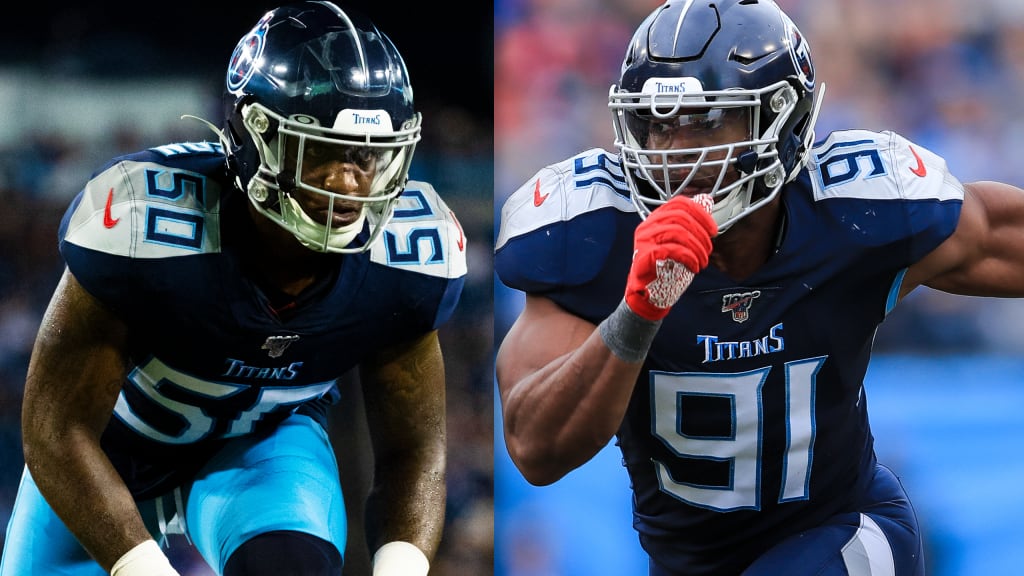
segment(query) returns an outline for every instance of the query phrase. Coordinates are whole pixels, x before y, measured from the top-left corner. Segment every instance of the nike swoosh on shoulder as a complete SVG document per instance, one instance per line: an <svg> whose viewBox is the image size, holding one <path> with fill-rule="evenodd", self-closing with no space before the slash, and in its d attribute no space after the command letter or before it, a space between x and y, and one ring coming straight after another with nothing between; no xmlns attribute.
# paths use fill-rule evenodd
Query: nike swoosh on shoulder
<svg viewBox="0 0 1024 576"><path fill-rule="evenodd" d="M464 251L465 245L464 233L460 223L456 217L453 211L449 210L449 213L459 232L459 237L457 242L457 246L460 252Z"/></svg>
<svg viewBox="0 0 1024 576"><path fill-rule="evenodd" d="M912 173L919 177L925 177L927 174L927 169L924 164L923 161L916 151L913 146L909 146L910 150L917 162L917 166L910 169Z"/></svg>
<svg viewBox="0 0 1024 576"><path fill-rule="evenodd" d="M112 186L109 191L104 210L103 219L103 225L108 229L112 228L118 224L121 218L113 218L111 212L114 190Z"/></svg>
<svg viewBox="0 0 1024 576"><path fill-rule="evenodd" d="M538 178L535 185L534 194L534 200L533 200L535 207L540 207L546 200L550 195L549 193L542 195L540 193L540 179Z"/></svg>

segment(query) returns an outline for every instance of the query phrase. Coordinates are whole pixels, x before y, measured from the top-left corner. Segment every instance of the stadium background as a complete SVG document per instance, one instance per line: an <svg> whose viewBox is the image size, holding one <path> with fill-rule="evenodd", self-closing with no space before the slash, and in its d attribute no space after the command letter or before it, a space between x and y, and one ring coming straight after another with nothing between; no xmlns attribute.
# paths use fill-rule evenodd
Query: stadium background
<svg viewBox="0 0 1024 576"><path fill-rule="evenodd" d="M1019 573L1024 561L1024 528L1019 521L1024 504L1020 483L1024 478L1024 301L959 298L923 289L906 298L881 328L866 385L879 457L901 475L916 506L927 541L930 576L982 576ZM783 5L809 40L819 80L828 83L818 134L837 128L892 129L946 157L953 172L963 180L994 179L1024 185L1024 35L1024 4L1016 0L780 0ZM617 75L626 42L637 24L660 2L652 0L495 0L495 206L544 165L596 145L612 148L612 128L605 95ZM624 469L614 445L551 487L535 488L525 483L509 460L499 432L495 445L496 571L499 576L617 576L646 574L646 563L631 527L630 502ZM499 342L521 305L521 296L495 283L495 343ZM496 411L495 431L502 428Z"/></svg>
<svg viewBox="0 0 1024 576"><path fill-rule="evenodd" d="M39 321L62 268L56 248L56 227L67 203L93 171L115 154L176 141L214 138L197 122L178 118L190 113L219 123L223 76L233 46L275 2L228 3L188 1L142 4L123 2L95 4L64 2L22 3L0 38L0 246L0 547L23 466L19 427L21 395L28 358ZM441 331L446 353L450 452L448 518L440 552L431 575L489 574L492 570L492 295L491 248L492 226L492 12L488 5L462 7L457 28L430 3L390 4L363 0L348 4L364 9L391 38L406 59L419 110L424 114L423 138L414 157L412 178L431 181L457 214L469 240L469 277L457 316ZM171 538L172 557L184 576L205 576L212 573L182 540ZM364 436L338 437L341 462L365 461ZM366 553L353 548L345 574L365 574ZM346 478L355 492L365 489L365 475ZM357 411L342 409L337 418L357 418ZM362 533L353 529L352 540L359 545Z"/></svg>

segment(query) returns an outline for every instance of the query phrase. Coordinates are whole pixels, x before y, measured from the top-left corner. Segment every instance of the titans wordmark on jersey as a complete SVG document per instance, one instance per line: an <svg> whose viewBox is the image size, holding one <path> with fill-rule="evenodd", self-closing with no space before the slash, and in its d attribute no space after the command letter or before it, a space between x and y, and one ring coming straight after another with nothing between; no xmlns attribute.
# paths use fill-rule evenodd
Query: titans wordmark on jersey
<svg viewBox="0 0 1024 576"><path fill-rule="evenodd" d="M650 351L617 438L634 492L634 522L646 550L664 566L686 566L691 574L732 574L774 542L829 517L870 479L875 459L862 384L875 331L894 304L903 272L953 233L964 191L940 157L892 133L837 132L814 148L809 166L782 191L785 231L772 257L750 277L738 283L713 267L701 272L665 320ZM633 230L639 222L615 155L596 148L543 169L510 196L502 209L494 266L507 286L548 297L570 312L597 324L621 302L631 259Z"/></svg>
<svg viewBox="0 0 1024 576"><path fill-rule="evenodd" d="M337 271L298 299L287 315L276 313L268 296L246 274L255 255L246 197L234 188L218 144L184 143L155 148L114 160L93 176L66 212L60 231L60 248L68 267L82 285L129 324L132 363L103 444L137 498L160 491L197 468L222 439L257 432L300 410L323 419L326 405L339 399L334 381L376 349L436 328L448 320L459 298L466 273L466 239L453 213L428 183L410 182L379 242L368 253L337 256Z"/></svg>

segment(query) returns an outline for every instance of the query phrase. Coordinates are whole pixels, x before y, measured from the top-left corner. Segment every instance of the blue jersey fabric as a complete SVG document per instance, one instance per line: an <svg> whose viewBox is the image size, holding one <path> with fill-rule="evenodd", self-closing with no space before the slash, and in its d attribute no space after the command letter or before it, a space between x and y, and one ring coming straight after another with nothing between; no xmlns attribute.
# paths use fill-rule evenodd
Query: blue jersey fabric
<svg viewBox="0 0 1024 576"><path fill-rule="evenodd" d="M185 142L151 149L114 160L95 175L70 206L60 226L60 250L69 268L84 288L128 323L131 367L102 444L138 501L163 493L187 480L230 438L267 432L294 412L305 413L325 422L325 407L339 399L334 380L353 368L370 353L437 328L451 317L465 279L465 239L453 214L428 183L410 181L384 234L369 252L334 256L333 268L320 283L277 311L278 297L262 289L253 277L251 261L261 257L255 244L247 197L237 190L227 172L219 144Z"/></svg>
<svg viewBox="0 0 1024 576"><path fill-rule="evenodd" d="M892 133L836 132L815 147L807 168L781 191L784 226L770 259L748 278L736 282L713 267L700 272L664 321L649 352L616 439L634 491L634 525L647 552L664 569L689 575L736 574L777 543L856 507L870 488L876 466L863 383L875 331L893 305L904 270L936 247L955 230L963 195L962 185L949 174L942 159ZM570 312L597 325L621 303L631 262L633 229L640 223L615 155L596 148L541 170L504 204L494 260L498 276L508 287L547 297Z"/></svg>

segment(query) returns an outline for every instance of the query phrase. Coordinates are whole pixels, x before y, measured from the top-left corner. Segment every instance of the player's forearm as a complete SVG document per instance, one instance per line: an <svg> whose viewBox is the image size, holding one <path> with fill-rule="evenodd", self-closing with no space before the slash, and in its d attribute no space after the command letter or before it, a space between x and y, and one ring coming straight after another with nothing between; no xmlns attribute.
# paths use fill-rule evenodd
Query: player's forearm
<svg viewBox="0 0 1024 576"><path fill-rule="evenodd" d="M84 547L104 569L109 571L115 562L126 552L150 537L141 519L131 494L103 452L95 435L69 427L55 430L27 430L24 440L25 460L34 480L47 501Z"/></svg>
<svg viewBox="0 0 1024 576"><path fill-rule="evenodd" d="M374 359L363 363L361 372L367 415L374 451L375 466L374 485L367 503L366 520L367 540L372 555L381 545L397 541L413 544L432 560L443 531L446 491L445 476L447 452L446 390L444 364L437 334L435 330L410 343L404 343L379 352Z"/></svg>
<svg viewBox="0 0 1024 576"><path fill-rule="evenodd" d="M539 485L550 484L586 462L605 446L618 430L628 405L642 362L627 362L612 353L596 329L582 346L527 376L510 388L503 401L505 437L509 454L527 481Z"/></svg>
<svg viewBox="0 0 1024 576"><path fill-rule="evenodd" d="M443 445L435 445L432 449L423 451L417 455L385 457L387 463L377 465L374 486L367 500L366 513L367 540L371 554L384 544L396 541L408 542L416 546L432 561L439 545L443 530L446 501L446 455Z"/></svg>

